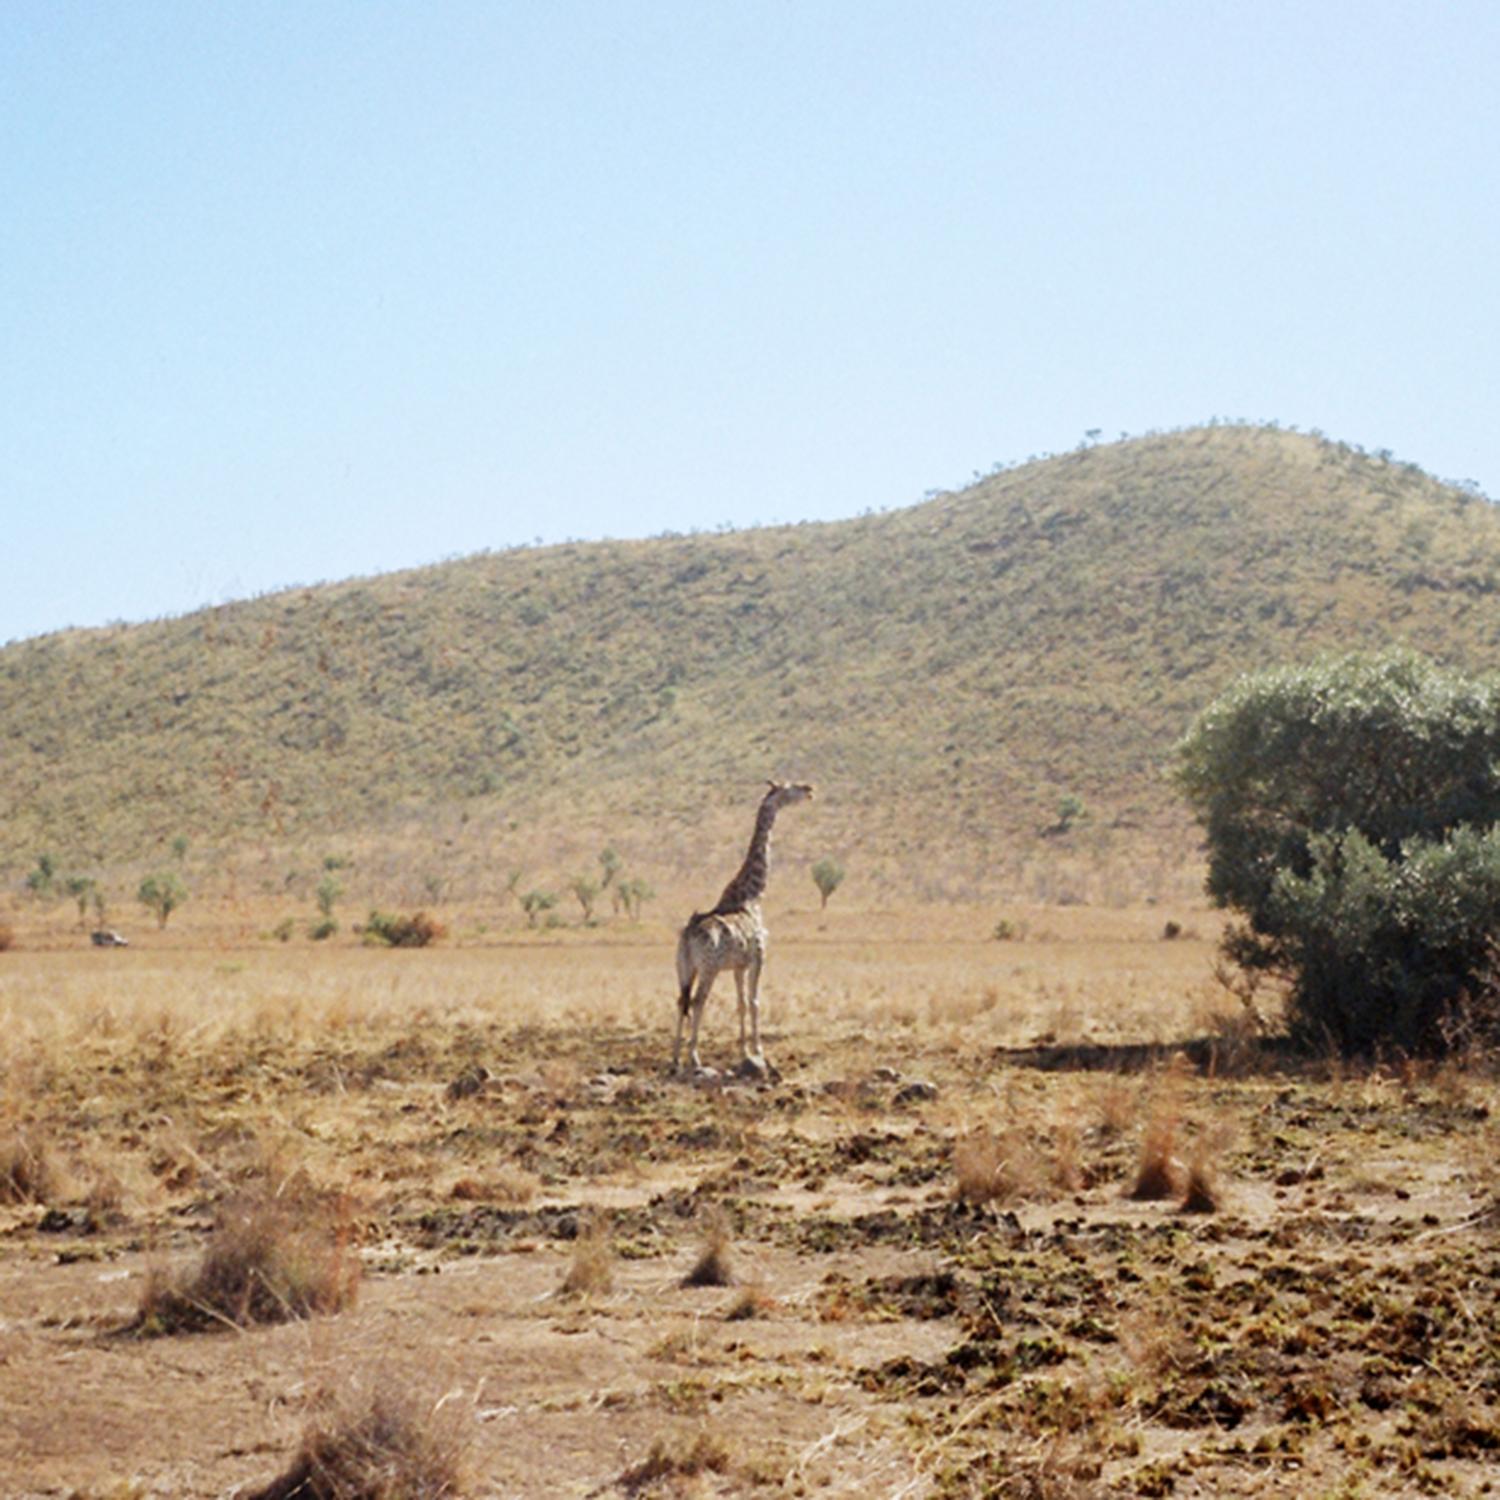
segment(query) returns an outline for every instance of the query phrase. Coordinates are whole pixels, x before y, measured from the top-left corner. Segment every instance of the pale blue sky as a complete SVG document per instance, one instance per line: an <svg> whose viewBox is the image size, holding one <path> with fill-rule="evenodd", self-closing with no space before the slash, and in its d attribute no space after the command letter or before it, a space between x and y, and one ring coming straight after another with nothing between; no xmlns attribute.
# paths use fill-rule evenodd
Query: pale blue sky
<svg viewBox="0 0 1500 1500"><path fill-rule="evenodd" d="M1227 415L1314 427L1500 493L1500 90L1500 7L1492 3L1086 3L1082 0L791 0L582 3L182 3L7 0L0 16L0 642L64 627L169 614L286 585L371 573L519 543L839 516L913 502L995 463L1072 447L1087 428L1113 436Z"/></svg>

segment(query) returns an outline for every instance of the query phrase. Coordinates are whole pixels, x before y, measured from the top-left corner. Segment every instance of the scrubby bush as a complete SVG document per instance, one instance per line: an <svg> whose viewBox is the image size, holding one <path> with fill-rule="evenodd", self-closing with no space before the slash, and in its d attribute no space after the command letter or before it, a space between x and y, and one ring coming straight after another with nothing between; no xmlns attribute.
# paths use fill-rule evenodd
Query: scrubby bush
<svg viewBox="0 0 1500 1500"><path fill-rule="evenodd" d="M527 917L528 925L535 926L539 916L555 908L558 901L556 893L538 888L526 892L521 898L521 905Z"/></svg>
<svg viewBox="0 0 1500 1500"><path fill-rule="evenodd" d="M427 946L446 936L447 929L444 923L421 910L408 916L383 913L377 910L370 913L363 929L364 941L371 944L406 948Z"/></svg>
<svg viewBox="0 0 1500 1500"><path fill-rule="evenodd" d="M845 869L837 859L825 858L815 863L811 868L811 876L820 894L821 908L825 910L829 899L845 879Z"/></svg>
<svg viewBox="0 0 1500 1500"><path fill-rule="evenodd" d="M185 1278L158 1273L149 1278L132 1328L140 1334L161 1334L284 1321L339 1311L354 1300L361 1267L350 1240L347 1206L300 1177L275 1187L263 1183L223 1205L197 1271Z"/></svg>
<svg viewBox="0 0 1500 1500"><path fill-rule="evenodd" d="M1250 977L1270 976L1286 984L1288 1027L1302 1041L1359 1053L1389 1047L1428 1054L1497 1030L1493 950L1500 927L1500 694L1494 682L1466 678L1408 652L1348 656L1244 678L1205 711L1179 747L1178 778L1208 834L1208 891L1216 903L1241 914L1223 941L1226 955Z"/></svg>

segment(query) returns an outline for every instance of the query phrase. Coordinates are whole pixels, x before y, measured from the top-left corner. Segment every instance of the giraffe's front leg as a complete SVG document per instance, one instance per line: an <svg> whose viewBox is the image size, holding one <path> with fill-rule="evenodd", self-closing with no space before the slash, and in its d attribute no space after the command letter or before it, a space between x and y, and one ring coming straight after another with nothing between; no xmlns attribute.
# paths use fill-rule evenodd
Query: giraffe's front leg
<svg viewBox="0 0 1500 1500"><path fill-rule="evenodd" d="M743 994L742 999L742 1034L741 1039L742 1053L760 1064L764 1062L759 1025L759 1009L758 990L763 961L762 956L758 954L753 957L749 967L746 983L748 990L748 1003L751 1034L751 1049L748 1054L744 1054L744 1039Z"/></svg>
<svg viewBox="0 0 1500 1500"><path fill-rule="evenodd" d="M734 972L737 993L738 1009L740 1057L743 1062L749 1055L747 1048L747 1005L745 972L737 968Z"/></svg>

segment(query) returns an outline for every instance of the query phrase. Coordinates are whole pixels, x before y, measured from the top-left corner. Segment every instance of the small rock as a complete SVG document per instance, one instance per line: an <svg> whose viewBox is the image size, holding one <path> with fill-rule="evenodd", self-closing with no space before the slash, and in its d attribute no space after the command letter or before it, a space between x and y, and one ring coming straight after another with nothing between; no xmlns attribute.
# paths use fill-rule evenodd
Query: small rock
<svg viewBox="0 0 1500 1500"><path fill-rule="evenodd" d="M884 1083L896 1083L900 1081L901 1075L899 1069L886 1065L882 1065L873 1069L869 1076L872 1081Z"/></svg>
<svg viewBox="0 0 1500 1500"><path fill-rule="evenodd" d="M909 1105L922 1102L928 1102L938 1099L939 1090L936 1085L930 1082L921 1080L914 1080L897 1091L892 1102L896 1105Z"/></svg>
<svg viewBox="0 0 1500 1500"><path fill-rule="evenodd" d="M448 1098L453 1100L472 1096L482 1091L492 1076L484 1065L476 1065L466 1070L451 1081L445 1091Z"/></svg>

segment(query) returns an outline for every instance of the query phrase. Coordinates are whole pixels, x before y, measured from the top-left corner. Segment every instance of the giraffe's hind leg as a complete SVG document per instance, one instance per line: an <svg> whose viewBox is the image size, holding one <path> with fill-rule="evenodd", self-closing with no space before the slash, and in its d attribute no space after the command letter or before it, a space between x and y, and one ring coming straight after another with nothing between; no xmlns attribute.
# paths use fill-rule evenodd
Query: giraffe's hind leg
<svg viewBox="0 0 1500 1500"><path fill-rule="evenodd" d="M716 975L715 970L707 969L701 973L689 1004L691 1011L691 1027L689 1061L694 1073L701 1072L702 1066L699 1050L699 1033L703 1012ZM684 1012L679 1012L679 1039ZM674 1048L674 1072L678 1066Z"/></svg>

